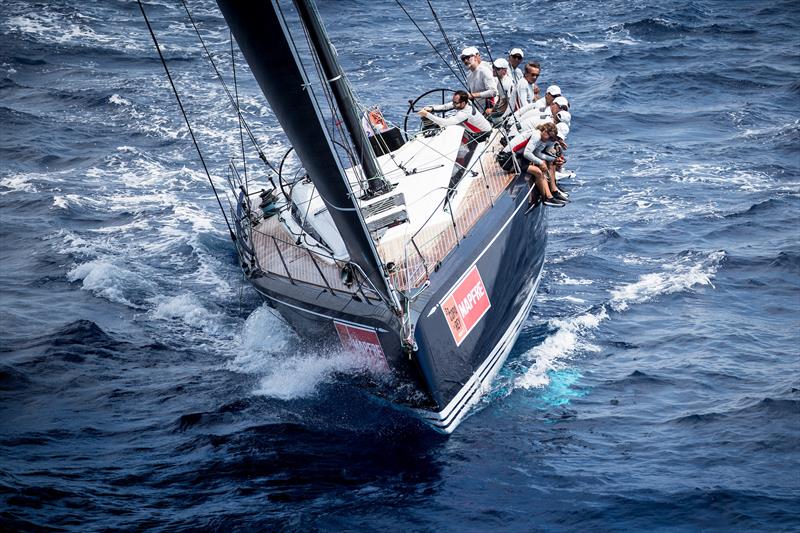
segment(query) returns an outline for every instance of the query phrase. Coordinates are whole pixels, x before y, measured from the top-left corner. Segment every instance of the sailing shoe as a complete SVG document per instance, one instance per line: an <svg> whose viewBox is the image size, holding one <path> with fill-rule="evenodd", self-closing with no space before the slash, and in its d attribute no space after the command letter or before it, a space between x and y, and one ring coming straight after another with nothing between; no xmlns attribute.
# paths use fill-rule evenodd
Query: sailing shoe
<svg viewBox="0 0 800 533"><path fill-rule="evenodd" d="M575 175L574 171L563 169L560 171L556 171L556 178L560 180L565 179L573 178Z"/></svg>
<svg viewBox="0 0 800 533"><path fill-rule="evenodd" d="M556 199L555 197L550 197L552 198L545 199L543 203L547 206L552 207L563 207L567 204L561 200Z"/></svg>
<svg viewBox="0 0 800 533"><path fill-rule="evenodd" d="M557 191L553 193L553 197L558 200L565 202L569 202L570 201L568 195L562 191Z"/></svg>

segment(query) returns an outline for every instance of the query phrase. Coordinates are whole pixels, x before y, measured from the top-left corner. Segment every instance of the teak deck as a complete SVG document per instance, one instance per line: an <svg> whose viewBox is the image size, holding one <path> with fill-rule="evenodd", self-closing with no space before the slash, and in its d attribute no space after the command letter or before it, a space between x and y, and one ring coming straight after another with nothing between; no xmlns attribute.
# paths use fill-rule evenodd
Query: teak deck
<svg viewBox="0 0 800 533"><path fill-rule="evenodd" d="M407 290L421 285L435 266L447 256L493 204L516 174L504 171L495 161L495 155L500 148L499 136L495 136L494 140L481 156L479 162L473 166L478 175L463 178L470 181L465 191L460 189L452 201L454 208L452 216L436 216L418 231L413 241L395 238L387 242L379 242L377 246L378 252L384 263L394 262L396 266L392 278L397 289ZM260 222L252 230L252 243L260 269L295 281L313 284L336 292L349 293L359 292L358 287L345 285L341 278L340 267L330 258L324 257L294 243L294 238L284 228L276 215Z"/></svg>

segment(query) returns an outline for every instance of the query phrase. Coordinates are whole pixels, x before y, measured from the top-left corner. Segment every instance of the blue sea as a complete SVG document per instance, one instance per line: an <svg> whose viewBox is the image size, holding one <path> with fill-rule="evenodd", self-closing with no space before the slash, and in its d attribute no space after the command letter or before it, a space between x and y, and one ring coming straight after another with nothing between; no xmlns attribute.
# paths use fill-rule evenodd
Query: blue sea
<svg viewBox="0 0 800 533"><path fill-rule="evenodd" d="M549 248L540 291L512 354L488 393L452 436L444 437L364 391L348 377L353 364L337 345L311 348L259 299L241 273L230 240L136 2L120 1L0 1L0 530L438 531L800 531L800 4L796 1L486 1L472 3L494 58L517 46L542 64L541 87L556 83L570 100L573 119L568 153L570 205L549 211ZM319 9L360 102L381 107L390 121L402 123L408 100L429 89L459 85L395 2L319 1ZM238 124L179 0L147 0L146 7L214 180L223 185L229 158L241 153ZM238 90L243 111L270 160L278 161L289 145L237 51ZM214 2L192 0L187 3L228 85L233 88L229 33ZM438 17L455 47L475 45L488 55L465 2L433 0ZM444 56L449 57L426 2L402 2ZM267 171L252 157L248 179L262 182Z"/></svg>

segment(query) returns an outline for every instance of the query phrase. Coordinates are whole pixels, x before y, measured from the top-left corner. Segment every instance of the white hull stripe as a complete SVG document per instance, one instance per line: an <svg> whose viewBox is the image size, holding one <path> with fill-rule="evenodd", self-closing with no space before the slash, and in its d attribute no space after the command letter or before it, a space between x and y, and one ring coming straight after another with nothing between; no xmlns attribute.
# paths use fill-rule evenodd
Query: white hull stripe
<svg viewBox="0 0 800 533"><path fill-rule="evenodd" d="M315 316L337 321L362 328L384 333L388 331L388 330L381 328L377 328L350 321L337 317L316 312L284 301L268 294L254 285L256 289L262 296L278 303Z"/></svg>

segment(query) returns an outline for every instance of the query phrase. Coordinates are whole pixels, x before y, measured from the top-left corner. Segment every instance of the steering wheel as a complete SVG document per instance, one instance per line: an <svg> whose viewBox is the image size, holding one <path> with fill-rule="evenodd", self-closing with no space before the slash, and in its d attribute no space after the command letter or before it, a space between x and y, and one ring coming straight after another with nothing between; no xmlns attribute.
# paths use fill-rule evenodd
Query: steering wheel
<svg viewBox="0 0 800 533"><path fill-rule="evenodd" d="M403 129L407 139L409 135L408 127L409 117L424 107L444 104L451 101L451 96L454 91L448 88L437 88L428 91L420 95L414 99L408 101L409 105L404 118ZM439 116L444 117L445 111L436 112Z"/></svg>

